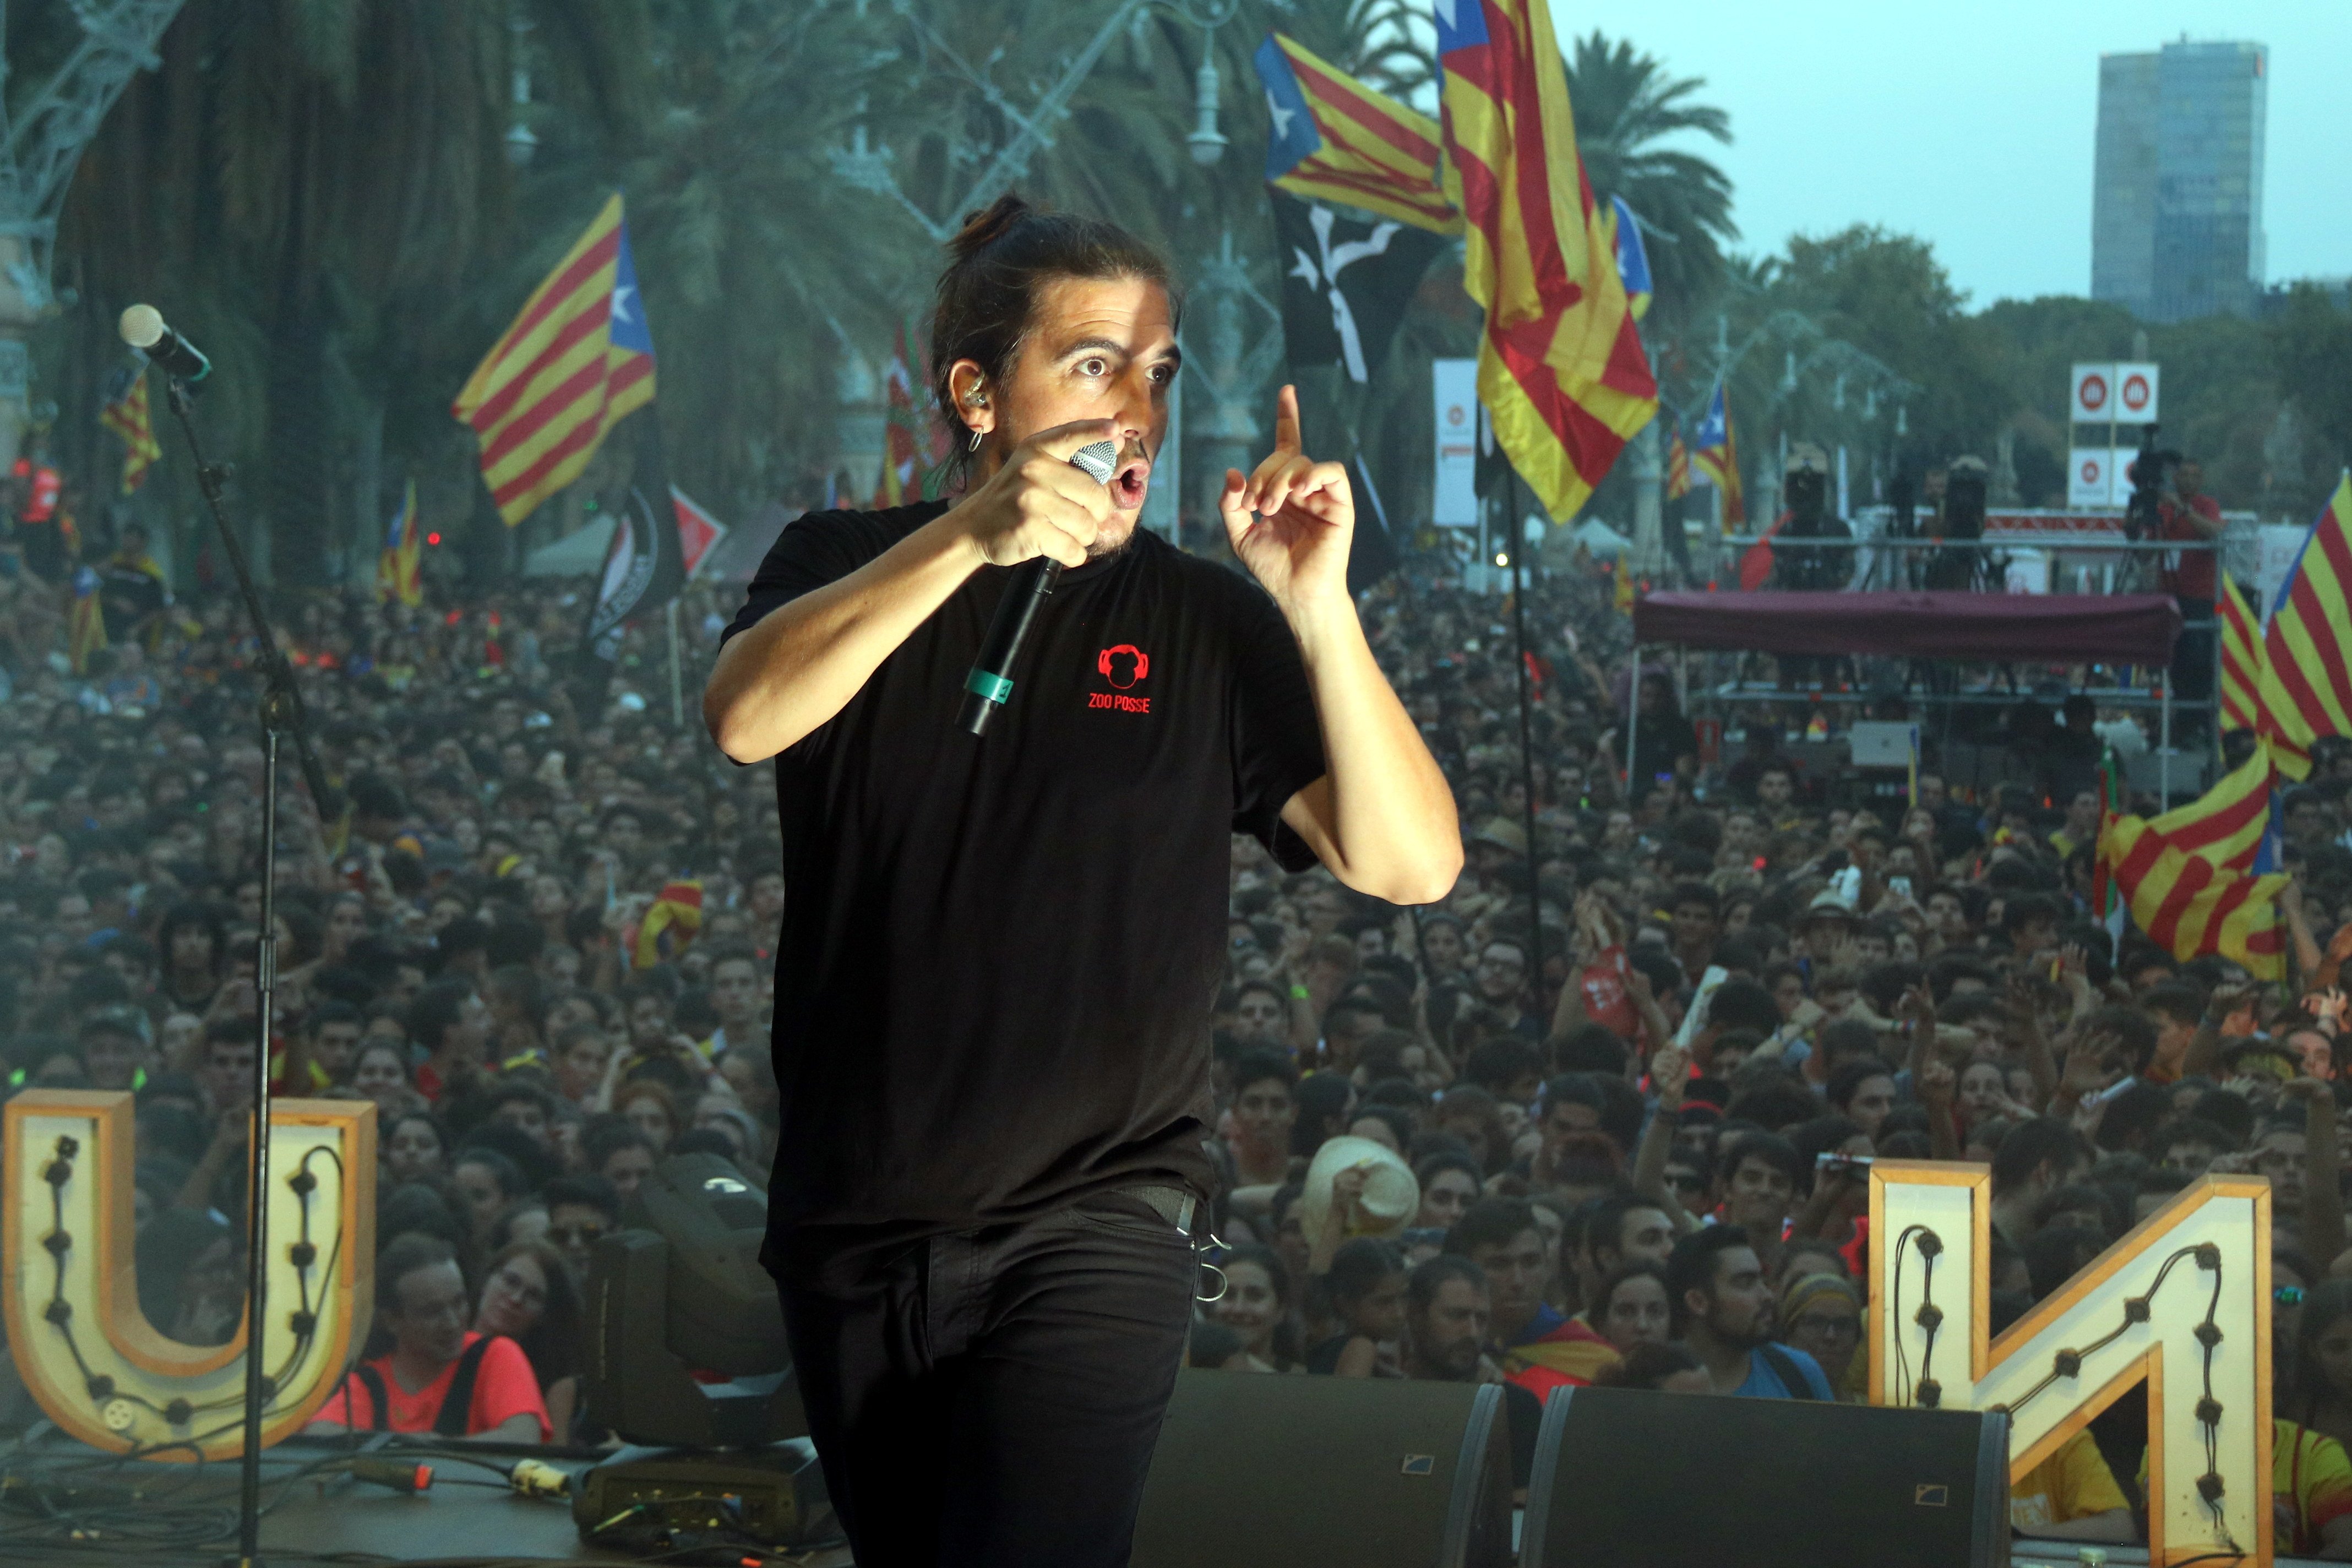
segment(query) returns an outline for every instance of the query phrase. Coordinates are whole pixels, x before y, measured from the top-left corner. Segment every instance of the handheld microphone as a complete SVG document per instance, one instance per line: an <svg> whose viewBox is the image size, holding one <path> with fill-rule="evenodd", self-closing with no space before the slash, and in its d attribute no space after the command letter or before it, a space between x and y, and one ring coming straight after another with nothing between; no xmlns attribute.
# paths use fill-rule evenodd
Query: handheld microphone
<svg viewBox="0 0 2352 1568"><path fill-rule="evenodd" d="M156 308L143 303L131 305L121 313L119 324L120 335L128 345L142 351L169 375L192 387L211 374L211 363L191 342L170 329Z"/></svg>
<svg viewBox="0 0 2352 1568"><path fill-rule="evenodd" d="M993 617L978 658L967 678L958 727L975 736L983 736L993 715L1008 700L1014 685L1011 673L1037 610L1054 591L1063 569L1062 563L1042 555L1018 565ZM1108 439L1087 445L1072 456L1070 462L1107 486L1116 468L1118 447Z"/></svg>

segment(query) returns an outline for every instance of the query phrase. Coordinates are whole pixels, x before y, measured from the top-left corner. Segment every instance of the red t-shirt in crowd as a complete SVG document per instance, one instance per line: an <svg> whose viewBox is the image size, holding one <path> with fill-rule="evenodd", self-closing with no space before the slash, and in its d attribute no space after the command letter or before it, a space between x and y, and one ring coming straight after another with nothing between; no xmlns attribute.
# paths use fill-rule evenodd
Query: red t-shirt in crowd
<svg viewBox="0 0 2352 1568"><path fill-rule="evenodd" d="M465 1431L469 1435L491 1430L516 1414L530 1413L537 1421L541 1443L549 1440L552 1431L535 1373L520 1347L509 1338L493 1336L480 1361ZM394 1375L390 1355L366 1363L375 1369L388 1393L390 1426L393 1431L416 1433L432 1432L459 1363L454 1359L433 1382L412 1394L403 1388ZM321 1408L312 1426L365 1431L375 1426L374 1403L367 1386L355 1369ZM464 1342L468 1347L483 1336L468 1331Z"/></svg>
<svg viewBox="0 0 2352 1568"><path fill-rule="evenodd" d="M2217 595L2216 552L2209 549L2165 552L2163 558L2163 578L2168 588L2178 596L2212 601ZM2202 543L2207 538L2188 517L2168 502L2160 509L2163 540ZM2221 519L2217 500L2202 493L2187 500L2187 508L2207 521L2218 524Z"/></svg>
<svg viewBox="0 0 2352 1568"><path fill-rule="evenodd" d="M30 523L47 523L54 519L61 491L61 475L57 468L47 464L36 466L27 458L20 457L12 471L17 479L29 481L18 516L20 521Z"/></svg>

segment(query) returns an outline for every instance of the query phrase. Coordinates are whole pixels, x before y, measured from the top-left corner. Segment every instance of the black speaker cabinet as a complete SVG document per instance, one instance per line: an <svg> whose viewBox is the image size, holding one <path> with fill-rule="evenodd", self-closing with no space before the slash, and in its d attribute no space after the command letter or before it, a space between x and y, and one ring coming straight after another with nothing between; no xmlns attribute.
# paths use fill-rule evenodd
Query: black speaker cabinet
<svg viewBox="0 0 2352 1568"><path fill-rule="evenodd" d="M2000 1412L1929 1411L1592 1387L1558 1389L1547 1400L1523 1525L1520 1568L1680 1568L1737 1563L1741 1568L2005 1568L2010 1560L2007 1416Z"/></svg>
<svg viewBox="0 0 2352 1568"><path fill-rule="evenodd" d="M1508 1425L1499 1387L1465 1384L1241 1373L1202 1369L1181 1372L1147 1479L1130 1563L1140 1568L1507 1568L1511 1559L1511 1462Z"/></svg>

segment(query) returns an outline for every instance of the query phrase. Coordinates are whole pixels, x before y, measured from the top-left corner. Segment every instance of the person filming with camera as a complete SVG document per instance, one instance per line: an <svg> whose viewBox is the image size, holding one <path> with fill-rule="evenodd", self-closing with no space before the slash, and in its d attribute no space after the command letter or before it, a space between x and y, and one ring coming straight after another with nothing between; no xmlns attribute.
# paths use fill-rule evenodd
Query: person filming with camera
<svg viewBox="0 0 2352 1568"><path fill-rule="evenodd" d="M2177 698L2192 703L2210 700L2213 688L2213 620L2218 591L2216 552L2209 548L2168 549L2160 555L2163 586L2175 595L2183 621L2183 630L2175 647L2170 676ZM2201 490L2201 466L2194 458L2181 457L2169 465L2169 484L2161 484L2157 508L2158 539L2197 547L2220 541L2223 525L2218 502Z"/></svg>

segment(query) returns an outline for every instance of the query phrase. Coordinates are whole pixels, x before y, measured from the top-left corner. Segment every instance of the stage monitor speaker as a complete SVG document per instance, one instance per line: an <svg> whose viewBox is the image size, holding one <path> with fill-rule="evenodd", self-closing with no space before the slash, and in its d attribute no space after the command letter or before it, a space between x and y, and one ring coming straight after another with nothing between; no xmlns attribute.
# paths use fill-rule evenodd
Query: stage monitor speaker
<svg viewBox="0 0 2352 1568"><path fill-rule="evenodd" d="M1493 1385L1186 1370L1181 1373L1149 1472L1131 1559L1132 1568L1308 1568L1326 1563L1351 1568L1507 1568L1511 1559L1511 1452L1501 1389Z"/></svg>
<svg viewBox="0 0 2352 1568"><path fill-rule="evenodd" d="M2006 1413L1937 1411L1580 1387L1556 1389L1546 1405L1523 1525L1520 1568L1682 1568L1718 1563L1747 1568L2003 1568L2011 1562Z"/></svg>

